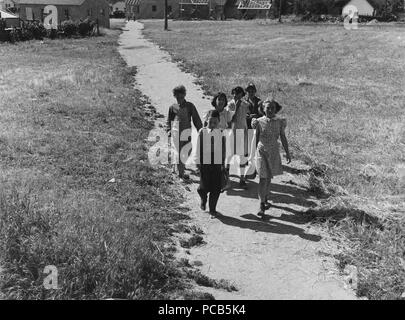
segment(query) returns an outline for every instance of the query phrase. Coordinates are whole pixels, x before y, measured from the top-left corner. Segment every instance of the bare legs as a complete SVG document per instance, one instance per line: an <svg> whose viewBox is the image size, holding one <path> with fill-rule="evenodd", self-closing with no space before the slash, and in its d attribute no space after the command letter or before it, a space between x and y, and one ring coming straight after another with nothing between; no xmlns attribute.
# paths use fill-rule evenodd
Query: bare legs
<svg viewBox="0 0 405 320"><path fill-rule="evenodd" d="M245 175L245 169L246 165L245 164L241 164L239 167L240 186L241 187L245 189L247 188L246 180Z"/></svg>
<svg viewBox="0 0 405 320"><path fill-rule="evenodd" d="M259 183L259 188L258 193L259 199L261 203L266 203L267 199L268 201L269 195L271 182L271 178L265 179L267 178L260 178Z"/></svg>
<svg viewBox="0 0 405 320"><path fill-rule="evenodd" d="M267 202L269 199L270 188L271 182L271 178L260 178L259 182L258 191L258 195L260 202L260 210L258 214L258 215L263 216L264 216L264 211L266 210Z"/></svg>

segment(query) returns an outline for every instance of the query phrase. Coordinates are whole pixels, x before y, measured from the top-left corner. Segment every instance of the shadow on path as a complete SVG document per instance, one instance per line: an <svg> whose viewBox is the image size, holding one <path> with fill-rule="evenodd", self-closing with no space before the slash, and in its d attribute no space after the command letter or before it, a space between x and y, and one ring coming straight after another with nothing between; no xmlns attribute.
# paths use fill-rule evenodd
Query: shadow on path
<svg viewBox="0 0 405 320"><path fill-rule="evenodd" d="M272 183L270 189L272 193L270 199L274 203L293 204L305 207L309 207L317 204L308 198L311 198L307 191L301 188L282 184L278 184ZM258 199L257 194L258 187L258 183L254 181L248 181L248 189L246 190L239 188L239 183L231 180L231 188L226 191L227 196L232 196L245 198Z"/></svg>
<svg viewBox="0 0 405 320"><path fill-rule="evenodd" d="M318 242L323 238L318 235L314 235L305 233L304 229L293 226L288 225L273 221L263 221L258 218L253 214L245 215L244 216L258 221L247 221L224 215L218 212L216 218L223 223L230 226L238 227L244 229L248 229L253 230L258 232L262 232L280 234L287 234L296 235L305 240Z"/></svg>

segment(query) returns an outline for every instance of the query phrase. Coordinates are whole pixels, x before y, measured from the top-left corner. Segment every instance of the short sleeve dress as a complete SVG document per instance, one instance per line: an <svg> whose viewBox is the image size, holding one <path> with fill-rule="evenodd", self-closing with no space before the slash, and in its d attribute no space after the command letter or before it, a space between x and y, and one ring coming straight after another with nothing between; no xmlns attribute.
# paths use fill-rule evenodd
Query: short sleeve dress
<svg viewBox="0 0 405 320"><path fill-rule="evenodd" d="M265 116L263 116L252 122L252 127L257 130L259 130L259 139L256 151L256 168L260 178L270 179L277 175L283 174L280 152L280 145L278 141L280 133L284 131L287 124L285 118L276 117L271 119Z"/></svg>

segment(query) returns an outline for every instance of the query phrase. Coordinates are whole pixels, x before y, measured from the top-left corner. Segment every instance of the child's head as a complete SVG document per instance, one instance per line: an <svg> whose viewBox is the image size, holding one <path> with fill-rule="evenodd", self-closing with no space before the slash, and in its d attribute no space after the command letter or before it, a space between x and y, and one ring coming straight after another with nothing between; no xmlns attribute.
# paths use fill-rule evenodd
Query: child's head
<svg viewBox="0 0 405 320"><path fill-rule="evenodd" d="M226 94L222 92L220 92L216 95L215 95L213 99L211 104L220 112L223 111L223 110L228 103L227 100Z"/></svg>
<svg viewBox="0 0 405 320"><path fill-rule="evenodd" d="M263 111L266 116L270 118L274 117L282 108L282 107L278 102L273 99L268 99L263 102Z"/></svg>
<svg viewBox="0 0 405 320"><path fill-rule="evenodd" d="M238 100L243 99L241 98L245 96L245 92L243 88L239 86L238 86L234 88L233 88L231 92L232 96L233 94L234 100Z"/></svg>
<svg viewBox="0 0 405 320"><path fill-rule="evenodd" d="M249 83L247 87L246 88L246 92L248 93L249 97L254 97L257 91L255 85L253 83Z"/></svg>
<svg viewBox="0 0 405 320"><path fill-rule="evenodd" d="M219 112L216 110L211 110L208 115L208 128L211 129L215 129L217 128L219 124L220 118Z"/></svg>
<svg viewBox="0 0 405 320"><path fill-rule="evenodd" d="M186 95L186 87L185 89L184 85L178 85L180 86L176 86L173 90L173 96L178 100L184 100Z"/></svg>

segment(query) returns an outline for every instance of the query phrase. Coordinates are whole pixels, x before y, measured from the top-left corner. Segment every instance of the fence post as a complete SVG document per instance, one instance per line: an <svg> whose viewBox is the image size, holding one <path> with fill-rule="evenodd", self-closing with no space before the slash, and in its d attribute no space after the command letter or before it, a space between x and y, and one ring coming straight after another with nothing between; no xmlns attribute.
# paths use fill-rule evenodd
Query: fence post
<svg viewBox="0 0 405 320"><path fill-rule="evenodd" d="M168 30L168 2L169 1L165 0L164 5L165 3L164 10L164 30Z"/></svg>

